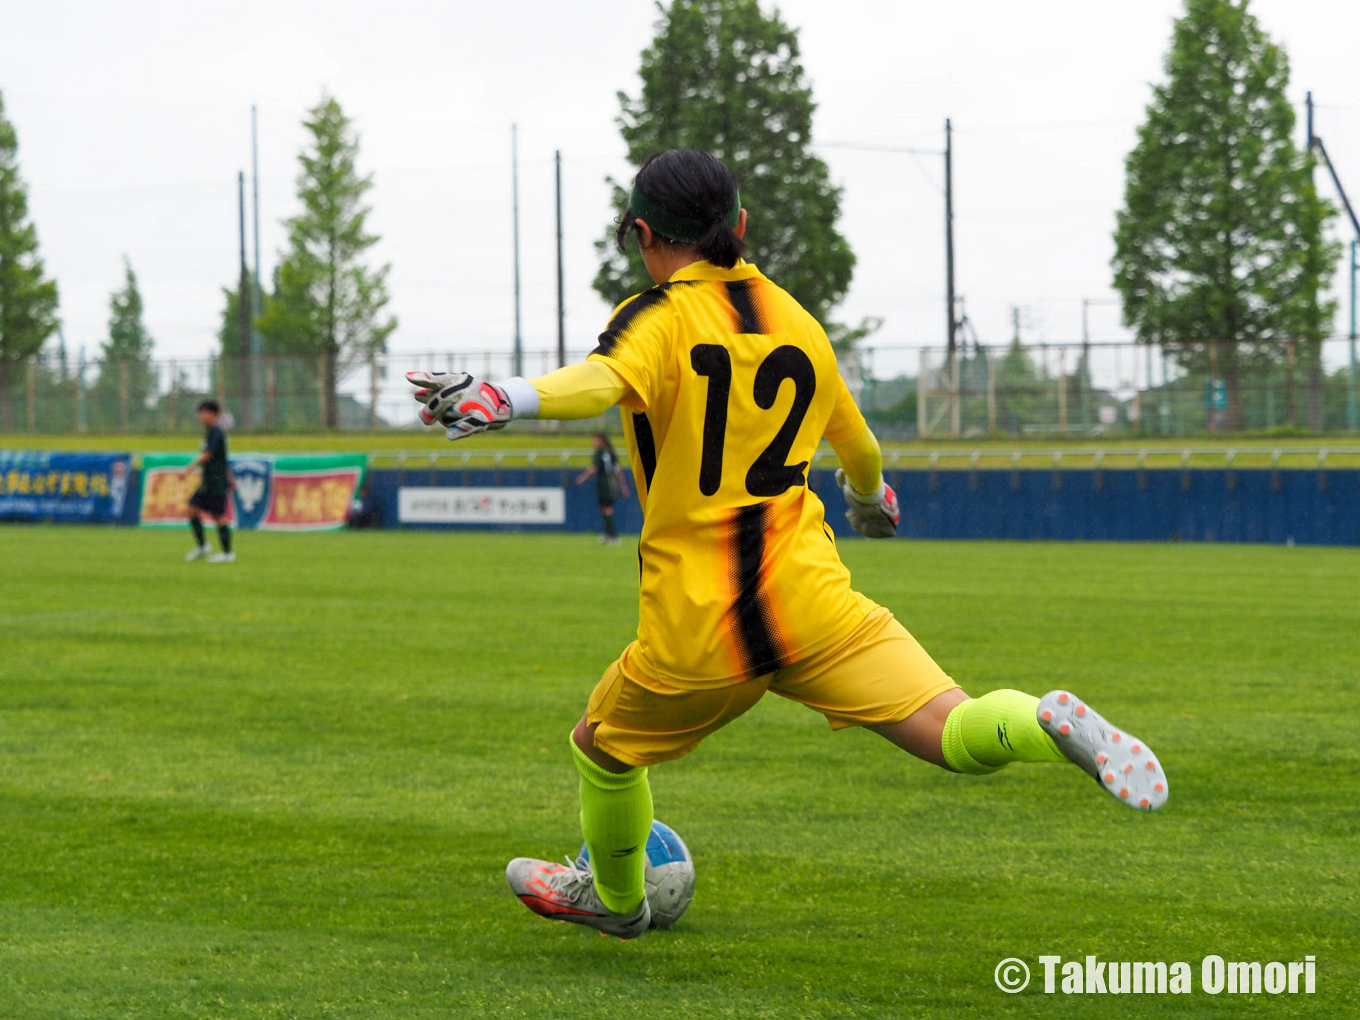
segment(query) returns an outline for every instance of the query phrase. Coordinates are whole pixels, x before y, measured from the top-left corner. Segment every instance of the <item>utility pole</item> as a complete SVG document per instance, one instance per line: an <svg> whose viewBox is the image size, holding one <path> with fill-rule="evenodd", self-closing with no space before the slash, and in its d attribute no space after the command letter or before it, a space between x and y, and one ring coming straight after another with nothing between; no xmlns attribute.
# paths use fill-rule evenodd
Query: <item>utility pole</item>
<svg viewBox="0 0 1360 1020"><path fill-rule="evenodd" d="M1079 383L1080 388L1080 405L1083 435L1089 435L1091 426L1090 417L1090 361L1090 342L1088 309L1090 303L1089 299L1082 298L1082 352Z"/></svg>
<svg viewBox="0 0 1360 1020"><path fill-rule="evenodd" d="M261 257L260 252L260 214L259 189L257 114L257 107L252 103L251 112L252 160L253 237L254 245L253 255L254 271L253 302L252 306L254 317L258 318L262 313ZM252 328L252 354L258 356L262 351L262 342L258 330Z"/></svg>
<svg viewBox="0 0 1360 1020"><path fill-rule="evenodd" d="M246 429L250 427L251 381L250 374L251 324L251 297L246 255L245 171L238 171L238 202L240 275L238 292L240 371L239 411L241 428ZM219 373L223 371L226 358L219 360Z"/></svg>
<svg viewBox="0 0 1360 1020"><path fill-rule="evenodd" d="M556 149L555 154L556 184L556 233L557 255L557 308L558 330L558 362L560 368L566 366L565 326L564 263L563 258L562 174L561 151Z"/></svg>
<svg viewBox="0 0 1360 1020"><path fill-rule="evenodd" d="M1306 92L1305 104L1306 108L1306 126L1307 142L1306 153L1312 154L1314 147L1314 108L1311 90Z"/></svg>
<svg viewBox="0 0 1360 1020"><path fill-rule="evenodd" d="M954 261L952 185L952 127L950 118L946 118L944 159L945 175L946 263L947 347L946 372L951 390L950 398L951 412L951 435L958 436L961 430L961 413L957 366Z"/></svg>
<svg viewBox="0 0 1360 1020"><path fill-rule="evenodd" d="M521 323L520 239L519 229L518 176L517 140L517 125L512 123L511 127L512 143L512 202L514 269L514 335L513 376L523 376L523 357Z"/></svg>

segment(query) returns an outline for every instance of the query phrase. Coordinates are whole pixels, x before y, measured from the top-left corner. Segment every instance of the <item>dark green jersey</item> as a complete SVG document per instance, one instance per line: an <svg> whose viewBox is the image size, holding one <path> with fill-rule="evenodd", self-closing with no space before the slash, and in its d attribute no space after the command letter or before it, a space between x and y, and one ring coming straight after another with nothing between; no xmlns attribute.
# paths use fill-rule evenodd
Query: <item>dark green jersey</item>
<svg viewBox="0 0 1360 1020"><path fill-rule="evenodd" d="M592 461L595 472L598 499L605 501L614 500L617 496L617 478L618 464L613 452L610 448L601 447L594 450Z"/></svg>
<svg viewBox="0 0 1360 1020"><path fill-rule="evenodd" d="M225 495L229 492L228 475L227 442L223 430L215 424L207 431L202 449L210 455L202 468L201 488L205 493L215 495Z"/></svg>

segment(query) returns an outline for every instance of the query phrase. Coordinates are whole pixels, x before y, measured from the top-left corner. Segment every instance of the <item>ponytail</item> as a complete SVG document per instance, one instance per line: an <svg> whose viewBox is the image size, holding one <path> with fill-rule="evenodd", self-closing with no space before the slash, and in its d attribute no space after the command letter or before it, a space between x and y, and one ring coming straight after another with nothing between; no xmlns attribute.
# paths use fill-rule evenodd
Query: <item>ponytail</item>
<svg viewBox="0 0 1360 1020"><path fill-rule="evenodd" d="M696 252L706 261L722 268L732 268L745 252L745 244L726 222L718 222L713 224L695 244Z"/></svg>

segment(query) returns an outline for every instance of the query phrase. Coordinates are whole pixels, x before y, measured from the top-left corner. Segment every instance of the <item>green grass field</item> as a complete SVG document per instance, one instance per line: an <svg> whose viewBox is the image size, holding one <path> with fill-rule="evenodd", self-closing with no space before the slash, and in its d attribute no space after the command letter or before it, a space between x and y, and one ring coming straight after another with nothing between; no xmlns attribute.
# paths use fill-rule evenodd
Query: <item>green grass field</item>
<svg viewBox="0 0 1360 1020"><path fill-rule="evenodd" d="M1210 546L843 543L860 588L892 608L968 689L1071 687L1155 747L1171 776L1172 801L1154 816L1121 809L1075 768L1031 765L979 780L936 771L861 730L832 734L815 714L772 696L688 758L652 770L657 813L688 838L700 873L694 906L675 929L626 944L531 916L504 887L503 863L519 853L558 858L580 844L567 734L597 676L635 628L635 551L599 548L590 537L409 533L240 536L234 567L182 563L188 533L6 526L0 537L0 1018L473 1017L1347 1017L1360 999L1360 739L1359 550ZM992 970L1002 958L1044 955L1191 962L1193 995L1116 999L997 991ZM1199 961L1208 953L1250 961L1318 959L1316 996L1209 996L1199 989Z"/></svg>

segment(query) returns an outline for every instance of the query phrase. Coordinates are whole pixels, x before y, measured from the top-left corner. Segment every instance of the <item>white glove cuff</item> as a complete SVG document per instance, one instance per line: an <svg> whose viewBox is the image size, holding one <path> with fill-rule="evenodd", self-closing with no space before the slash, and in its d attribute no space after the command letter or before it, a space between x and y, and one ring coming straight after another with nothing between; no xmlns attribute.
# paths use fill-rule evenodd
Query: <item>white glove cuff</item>
<svg viewBox="0 0 1360 1020"><path fill-rule="evenodd" d="M871 494L861 494L846 482L846 493L857 502L867 506L881 505L885 502L886 494L886 482L882 482L877 490Z"/></svg>
<svg viewBox="0 0 1360 1020"><path fill-rule="evenodd" d="M522 377L513 377L496 383L504 392L511 405L512 419L536 418L540 408L540 399L536 389L528 380Z"/></svg>

